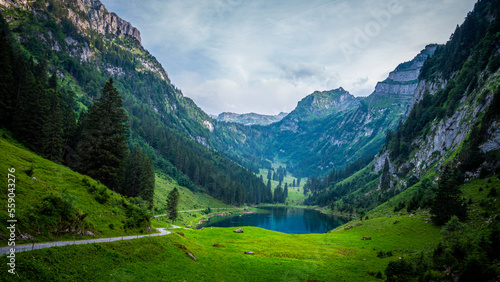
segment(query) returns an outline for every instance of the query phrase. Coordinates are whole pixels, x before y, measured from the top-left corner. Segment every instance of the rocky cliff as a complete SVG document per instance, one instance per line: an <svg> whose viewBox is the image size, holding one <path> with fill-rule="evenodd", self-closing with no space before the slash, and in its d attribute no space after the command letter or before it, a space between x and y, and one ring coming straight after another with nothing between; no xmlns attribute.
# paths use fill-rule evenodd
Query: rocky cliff
<svg viewBox="0 0 500 282"><path fill-rule="evenodd" d="M447 167L451 167L463 174L466 181L480 176L482 170L484 175L492 172L500 166L498 155L500 144L500 133L498 129L500 116L498 111L500 71L500 44L497 36L499 31L498 18L494 15L498 10L490 10L491 6L486 0L476 5L475 10L455 32L450 41L434 50L434 57L421 65L422 69L419 81L411 101L409 117L397 132L388 137L385 148L375 157L374 172L381 172L387 159L389 165L390 181L389 190L402 191L411 186L406 183L410 176L419 179L427 175L439 174Z"/></svg>
<svg viewBox="0 0 500 282"><path fill-rule="evenodd" d="M90 29L104 35L115 35L121 38L129 36L135 39L140 43L141 39L139 30L132 26L132 24L122 19L114 13L110 13L102 3L98 0L77 0L72 2L60 2L66 5L68 17L79 30L80 32L85 33ZM0 0L0 5L7 7L14 7L21 8L32 11L37 1L29 0ZM44 3L48 6L51 3Z"/></svg>

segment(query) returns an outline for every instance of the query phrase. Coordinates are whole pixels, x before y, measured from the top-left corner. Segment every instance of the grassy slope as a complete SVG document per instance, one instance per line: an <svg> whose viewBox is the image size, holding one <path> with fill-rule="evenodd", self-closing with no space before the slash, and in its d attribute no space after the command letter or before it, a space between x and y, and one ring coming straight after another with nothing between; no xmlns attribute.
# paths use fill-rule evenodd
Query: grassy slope
<svg viewBox="0 0 500 282"><path fill-rule="evenodd" d="M368 220L349 230L342 229L326 234L289 235L253 227L244 227L244 233L238 234L229 228L217 228L201 230L182 230L187 237L174 234L158 238L147 238L130 241L76 246L61 247L17 254L16 270L20 280L36 277L43 280L97 280L128 281L137 280L156 281L160 280L177 281L303 281L314 279L320 281L377 281L372 274L384 270L389 261L403 257L414 256L416 251L425 250L436 244L440 237L438 228L430 224L425 224L421 218L398 217L400 223L393 224L394 218L381 217ZM381 250L386 251L392 250L395 256L388 258L377 258L376 253ZM198 260L193 262L175 243L184 245ZM4 278L13 278L4 270L0 275ZM216 248L211 246L216 243L226 246L226 248ZM242 254L246 250L255 252L254 256ZM373 240L360 240L362 236L371 236ZM2 256L0 262L5 264L6 257Z"/></svg>
<svg viewBox="0 0 500 282"><path fill-rule="evenodd" d="M169 192L173 190L176 186L179 190L180 197L178 207L178 211L192 211L190 212L180 212L177 219L173 224L180 226L193 226L202 219L205 219L209 216L204 214L204 211L195 211L201 209L205 210L207 207L211 207L212 214L219 212L232 212L241 211L241 209L226 204L216 199L205 193L199 192L195 193L184 187L179 186L176 181L161 173L156 173L156 179L154 201L154 215L166 214L166 200ZM155 227L167 227L171 222L166 215L152 220L152 225Z"/></svg>
<svg viewBox="0 0 500 282"><path fill-rule="evenodd" d="M301 178L301 182L299 187L288 187L288 195L287 202L291 205L301 204L306 199L308 195L304 195L303 191L303 187L307 181L307 178ZM284 183L292 184L295 179L296 183L298 179L294 177L288 172L282 184L282 188L284 188ZM264 180L264 183L268 183L267 182L268 169L260 169L257 175L258 177L262 176ZM279 183L278 181L271 180L271 185L273 192ZM285 166L280 163L278 164L274 164L275 169L280 165Z"/></svg>
<svg viewBox="0 0 500 282"><path fill-rule="evenodd" d="M120 195L109 190L110 198L106 203L101 204L96 201L93 195L87 191L87 186L82 182L83 176L64 166L53 163L25 149L11 138L8 132L0 130L0 175L5 179L10 168L15 168L16 184L15 196L17 227L17 235L26 233L35 223L28 221L27 215L29 210L37 204L47 194L63 195L64 194L73 199L73 204L77 211L81 211L89 214L84 220L89 224L90 230L101 237L121 236L122 232L123 221L125 217L125 213L119 202L126 199ZM1 238L7 236L6 222L7 218L7 182L5 182L4 192L0 194L0 201L2 205L0 213ZM34 238L39 241L57 240L67 238L73 238L70 233L58 236L46 236L38 235ZM28 176L26 172L33 165L34 172L32 177ZM125 234L134 234L140 231L136 229L127 231ZM99 186L96 181L90 179L90 183ZM77 238L88 238L88 236L77 236ZM114 225L114 229L109 228L110 223ZM1 245L6 245L6 241L2 240ZM31 178L36 176L36 181Z"/></svg>
<svg viewBox="0 0 500 282"><path fill-rule="evenodd" d="M160 214L164 214L166 211L166 202L168 194L171 191L176 187L179 189L180 198L178 206L179 211L185 210L206 209L207 207L214 208L228 208L229 206L205 193L199 192L195 193L184 187L179 186L175 180L161 173L156 173L156 179L154 199L154 211L155 215Z"/></svg>

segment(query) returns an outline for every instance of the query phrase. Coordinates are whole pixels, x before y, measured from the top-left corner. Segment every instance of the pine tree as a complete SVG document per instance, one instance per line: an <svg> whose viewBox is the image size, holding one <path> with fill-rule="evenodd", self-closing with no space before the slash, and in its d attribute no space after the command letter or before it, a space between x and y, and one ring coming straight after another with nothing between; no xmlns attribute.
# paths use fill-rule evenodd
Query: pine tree
<svg viewBox="0 0 500 282"><path fill-rule="evenodd" d="M44 99L46 92L36 80L32 72L22 57L18 57L16 61L16 76L15 87L17 91L16 96L17 96L14 120L13 130L18 140L22 142L29 148L39 152L43 146L44 138L42 130L49 110L46 103L49 99Z"/></svg>
<svg viewBox="0 0 500 282"><path fill-rule="evenodd" d="M274 202L277 203L283 203L283 187L282 189L281 184L278 184L274 191Z"/></svg>
<svg viewBox="0 0 500 282"><path fill-rule="evenodd" d="M459 184L455 176L451 171L452 168L446 167L439 181L438 186L438 191L434 200L433 204L431 208L431 212L434 216L433 221L439 225L443 225L454 215L458 216L463 221L466 217L466 206L460 198L461 192L459 188Z"/></svg>
<svg viewBox="0 0 500 282"><path fill-rule="evenodd" d="M169 219L173 221L172 222L173 224L178 215L178 211L177 208L179 200L179 192L176 186L168 195L167 197L166 210L168 214Z"/></svg>
<svg viewBox="0 0 500 282"><path fill-rule="evenodd" d="M386 190L390 187L390 183L389 166L389 161L386 159L383 166L381 178L380 183L382 190Z"/></svg>
<svg viewBox="0 0 500 282"><path fill-rule="evenodd" d="M57 92L53 89L49 89L47 92L48 96L51 97L50 102L50 111L48 121L44 125L43 130L44 138L43 151L43 155L47 158L55 162L60 163L62 159L63 147L63 119L59 96Z"/></svg>
<svg viewBox="0 0 500 282"><path fill-rule="evenodd" d="M287 183L285 183L283 197L283 203L287 201L286 200L288 197L288 187Z"/></svg>
<svg viewBox="0 0 500 282"><path fill-rule="evenodd" d="M123 164L128 152L127 144L128 132L127 117L122 105L122 99L113 84L111 77L102 90L102 97L97 100L90 108L85 120L81 139L78 149L80 160L78 167L81 172L99 180L110 188L116 190L119 186L121 182L123 170Z"/></svg>
<svg viewBox="0 0 500 282"><path fill-rule="evenodd" d="M273 202L273 197L271 184L271 180L270 179L267 181L266 188L266 202L270 202L269 203Z"/></svg>
<svg viewBox="0 0 500 282"><path fill-rule="evenodd" d="M149 209L153 209L153 204L155 184L155 172L151 157L143 154L143 163L141 167L141 188L139 194L140 198L141 197L149 203Z"/></svg>
<svg viewBox="0 0 500 282"><path fill-rule="evenodd" d="M13 118L14 98L14 79L12 71L12 63L13 53L12 48L8 39L6 30L1 30L0 33L0 126L4 126L8 128L11 126ZM0 18L0 21L4 22L3 18Z"/></svg>

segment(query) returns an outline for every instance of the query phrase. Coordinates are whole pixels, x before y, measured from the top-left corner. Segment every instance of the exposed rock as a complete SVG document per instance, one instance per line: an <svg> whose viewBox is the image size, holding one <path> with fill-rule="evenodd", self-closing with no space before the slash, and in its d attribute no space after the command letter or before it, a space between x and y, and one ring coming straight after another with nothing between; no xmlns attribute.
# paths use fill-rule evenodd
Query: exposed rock
<svg viewBox="0 0 500 282"><path fill-rule="evenodd" d="M203 125L208 129L209 129L210 132L213 132L214 131L214 127L212 123L210 121L206 120L204 122L203 120Z"/></svg>
<svg viewBox="0 0 500 282"><path fill-rule="evenodd" d="M30 234L26 233L24 234L22 234L18 235L17 239L22 240L26 240L35 238Z"/></svg>
<svg viewBox="0 0 500 282"><path fill-rule="evenodd" d="M173 245L174 245L181 249L186 250L188 249L183 245L178 243L174 243Z"/></svg>
<svg viewBox="0 0 500 282"><path fill-rule="evenodd" d="M496 121L493 121L488 131L489 137L487 141L479 146L483 153L485 153L500 148L500 122Z"/></svg>
<svg viewBox="0 0 500 282"><path fill-rule="evenodd" d="M197 261L196 257L192 254L190 252L186 252L187 257L188 256L195 261Z"/></svg>
<svg viewBox="0 0 500 282"><path fill-rule="evenodd" d="M247 254L254 255L254 252L249 251L245 251L244 254Z"/></svg>
<svg viewBox="0 0 500 282"><path fill-rule="evenodd" d="M94 30L101 34L114 34L121 38L122 38L126 35L130 36L134 38L140 43L141 41L140 32L128 22L124 20L119 17L114 13L109 13L103 4L98 0L79 0L80 8L82 7L81 4L85 4L83 6L89 15L90 24L93 30Z"/></svg>
<svg viewBox="0 0 500 282"><path fill-rule="evenodd" d="M238 233L243 233L243 231L240 227L239 229L233 231L233 232Z"/></svg>
<svg viewBox="0 0 500 282"><path fill-rule="evenodd" d="M90 231L86 231L85 234L87 236L94 236L94 233Z"/></svg>

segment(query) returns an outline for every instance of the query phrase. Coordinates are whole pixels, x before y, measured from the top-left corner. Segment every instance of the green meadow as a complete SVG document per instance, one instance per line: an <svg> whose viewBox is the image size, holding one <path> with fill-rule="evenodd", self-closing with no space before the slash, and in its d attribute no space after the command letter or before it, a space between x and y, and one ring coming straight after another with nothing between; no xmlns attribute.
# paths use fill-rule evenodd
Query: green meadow
<svg viewBox="0 0 500 282"><path fill-rule="evenodd" d="M343 227L326 234L289 235L253 227L243 227L244 233L234 233L232 228L207 228L203 230L178 229L170 235L119 242L50 248L17 254L16 271L19 276L14 278L20 281L29 279L63 281L70 280L147 281L305 281L312 279L319 281L382 281L374 277L379 272L383 272L389 261L416 256L422 251L429 251L441 238L439 234L440 229L431 224L426 224L423 215L410 218L407 216L379 217L356 223L348 223L354 227L345 231ZM379 251L392 251L393 256L384 258L376 257ZM0 277L12 280L10 274L3 272ZM189 252L196 257L196 262L185 253ZM3 255L0 259L5 264L7 259ZM371 240L361 240L362 237L371 237ZM250 250L253 255L243 253ZM400 222L394 225L395 219ZM213 247L217 243L221 247Z"/></svg>

